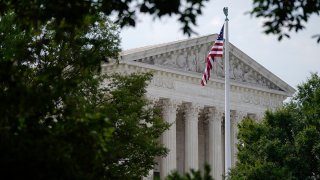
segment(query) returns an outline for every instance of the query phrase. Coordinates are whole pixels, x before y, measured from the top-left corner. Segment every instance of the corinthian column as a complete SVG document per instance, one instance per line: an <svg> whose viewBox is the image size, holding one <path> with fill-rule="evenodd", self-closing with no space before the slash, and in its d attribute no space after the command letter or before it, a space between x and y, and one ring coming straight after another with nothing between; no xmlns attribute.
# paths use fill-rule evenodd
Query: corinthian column
<svg viewBox="0 0 320 180"><path fill-rule="evenodd" d="M211 166L212 171L212 175L215 180L222 180L223 170L223 156L222 149L223 151L222 136L221 126L222 124L223 110L218 110L213 108L209 108L208 114L209 126L209 162Z"/></svg>
<svg viewBox="0 0 320 180"><path fill-rule="evenodd" d="M188 104L185 104L185 152L186 150L185 157L185 172L187 172L191 169L198 169L199 167L198 152L198 121L199 107L194 105L190 103L186 103Z"/></svg>
<svg viewBox="0 0 320 180"><path fill-rule="evenodd" d="M235 166L237 159L237 155L238 151L237 147L238 141L239 143L237 136L239 131L238 126L238 125L241 121L246 115L246 113L241 111L232 111L231 116L231 132L232 142L231 140L232 146L231 145L232 149L232 166Z"/></svg>
<svg viewBox="0 0 320 180"><path fill-rule="evenodd" d="M171 124L170 129L169 129L162 134L162 141L163 145L169 149L169 152L165 158L164 156L161 160L160 167L160 175L161 179L164 179L171 171L176 170L177 165L176 156L176 117L177 103L171 100L165 99L167 100L162 100L163 111L162 112L164 120L170 124Z"/></svg>

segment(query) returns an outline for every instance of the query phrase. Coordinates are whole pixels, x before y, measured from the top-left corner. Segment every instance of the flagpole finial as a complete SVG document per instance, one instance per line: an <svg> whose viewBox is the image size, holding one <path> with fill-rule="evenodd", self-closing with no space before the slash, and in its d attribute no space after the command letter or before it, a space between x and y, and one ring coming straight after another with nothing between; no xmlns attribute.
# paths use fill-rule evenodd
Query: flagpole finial
<svg viewBox="0 0 320 180"><path fill-rule="evenodd" d="M225 13L226 19L224 20L228 21L228 7L224 7L223 9L224 15Z"/></svg>

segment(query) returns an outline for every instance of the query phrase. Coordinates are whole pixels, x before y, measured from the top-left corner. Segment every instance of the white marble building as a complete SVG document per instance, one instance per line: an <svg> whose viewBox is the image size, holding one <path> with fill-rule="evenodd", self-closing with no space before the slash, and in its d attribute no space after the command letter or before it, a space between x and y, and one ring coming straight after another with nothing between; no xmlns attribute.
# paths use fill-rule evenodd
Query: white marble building
<svg viewBox="0 0 320 180"><path fill-rule="evenodd" d="M205 64L204 60L217 35L210 35L201 37L180 41L133 49L122 52L119 64L115 64L103 65L103 71L108 72L145 72L150 71L154 73L154 77L147 90L147 97L151 99L156 103L163 106L163 119L172 124L171 128L162 135L161 142L171 150L165 158L157 158L158 164L150 174L151 180L153 175L160 176L162 180L170 171L175 170L181 173L188 172L190 168L197 169L202 169L205 162L209 163L212 167L212 175L217 180L221 179L224 172L224 60L218 59L214 65L213 75L206 86L202 87L200 83ZM283 101L295 92L293 88L266 69L236 47L230 43L229 45L230 53L230 75L231 89L230 96L232 149L232 164L235 163L236 148L235 148L237 128L237 123L243 119L243 117L248 116L258 120L262 118L264 111L268 109L274 109L282 105Z"/></svg>

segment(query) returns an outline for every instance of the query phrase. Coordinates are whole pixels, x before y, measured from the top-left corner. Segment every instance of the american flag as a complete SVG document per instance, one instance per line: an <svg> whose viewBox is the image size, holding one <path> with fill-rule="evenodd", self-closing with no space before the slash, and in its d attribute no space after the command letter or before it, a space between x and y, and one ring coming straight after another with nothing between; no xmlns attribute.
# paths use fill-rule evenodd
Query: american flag
<svg viewBox="0 0 320 180"><path fill-rule="evenodd" d="M210 70L211 72L213 65L214 60L215 62L215 57L222 57L223 55L223 49L224 41L223 37L224 31L224 26L222 26L220 33L217 38L210 51L206 58L206 65L201 82L202 86L205 86L210 78Z"/></svg>

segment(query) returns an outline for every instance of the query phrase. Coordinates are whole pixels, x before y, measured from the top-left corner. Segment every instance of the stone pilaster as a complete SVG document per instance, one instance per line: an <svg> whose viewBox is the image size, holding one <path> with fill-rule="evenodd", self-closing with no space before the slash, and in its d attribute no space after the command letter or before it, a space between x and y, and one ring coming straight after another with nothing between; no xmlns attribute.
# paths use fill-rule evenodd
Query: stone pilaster
<svg viewBox="0 0 320 180"><path fill-rule="evenodd" d="M185 172L191 171L189 170L192 169L196 169L196 171L199 167L198 150L198 122L199 110L199 106L190 103L186 103L188 104L185 104L185 152Z"/></svg>
<svg viewBox="0 0 320 180"><path fill-rule="evenodd" d="M222 134L221 130L221 126L223 115L223 110L218 110L211 107L212 108L208 108L209 132L209 163L212 168L212 177L216 180L222 180L223 170L223 159L224 159L222 151L223 150L222 137L221 139Z"/></svg>
<svg viewBox="0 0 320 180"><path fill-rule="evenodd" d="M160 175L161 179L163 179L172 171L176 170L177 165L176 156L176 124L175 122L176 118L177 102L167 99L166 100L162 100L162 105L163 109L162 113L165 121L171 124L170 129L166 131L162 134L162 142L169 150L169 152L165 158L164 156L161 160L160 167Z"/></svg>

